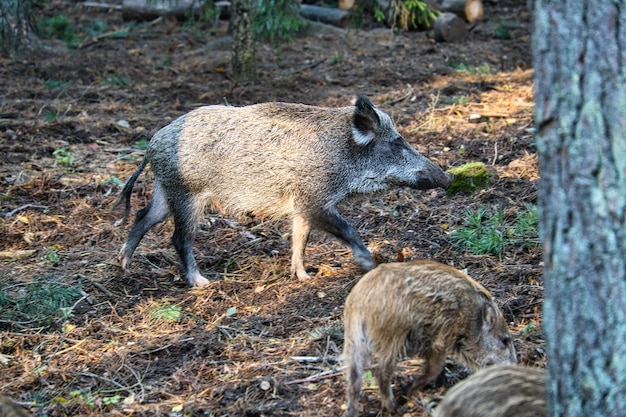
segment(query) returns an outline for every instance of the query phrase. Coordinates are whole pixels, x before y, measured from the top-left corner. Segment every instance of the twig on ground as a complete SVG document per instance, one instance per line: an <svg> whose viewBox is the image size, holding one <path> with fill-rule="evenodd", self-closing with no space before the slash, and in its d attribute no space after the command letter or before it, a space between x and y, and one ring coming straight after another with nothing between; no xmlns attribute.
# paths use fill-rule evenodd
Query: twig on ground
<svg viewBox="0 0 626 417"><path fill-rule="evenodd" d="M49 208L49 206L40 205L32 204L29 203L21 206L7 213L5 213L5 217L10 217L17 213L18 212L27 208L33 208L44 209L44 210Z"/></svg>
<svg viewBox="0 0 626 417"><path fill-rule="evenodd" d="M346 369L346 366L341 366L341 367L322 372L302 379L294 380L286 382L285 385L289 385L302 383L313 382L318 381L322 379L334 377L343 374L344 369Z"/></svg>

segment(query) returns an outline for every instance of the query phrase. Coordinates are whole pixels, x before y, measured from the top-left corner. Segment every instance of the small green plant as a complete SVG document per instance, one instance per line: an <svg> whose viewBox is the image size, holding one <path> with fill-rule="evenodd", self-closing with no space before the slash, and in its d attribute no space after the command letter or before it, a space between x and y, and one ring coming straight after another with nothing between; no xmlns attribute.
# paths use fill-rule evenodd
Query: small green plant
<svg viewBox="0 0 626 417"><path fill-rule="evenodd" d="M42 36L49 38L57 38L63 40L69 48L76 48L80 42L80 36L75 31L73 26L65 15L61 14L58 14L51 17L44 17L37 22L37 29Z"/></svg>
<svg viewBox="0 0 626 417"><path fill-rule="evenodd" d="M335 65L341 63L343 60L343 55L339 52L335 52L332 56L330 60L330 65Z"/></svg>
<svg viewBox="0 0 626 417"><path fill-rule="evenodd" d="M256 6L254 20L252 26L258 40L271 43L275 45L282 41L292 42L294 36L303 24L299 11L299 3L295 0L256 0Z"/></svg>
<svg viewBox="0 0 626 417"><path fill-rule="evenodd" d="M169 68L172 66L172 59L171 57L167 57L153 66L155 70L160 70L164 69Z"/></svg>
<svg viewBox="0 0 626 417"><path fill-rule="evenodd" d="M130 84L130 82L128 78L124 76L119 76L115 74L108 74L105 80L101 81L99 85L100 88L111 86L125 86Z"/></svg>
<svg viewBox="0 0 626 417"><path fill-rule="evenodd" d="M371 388L377 386L377 381L373 374L374 373L370 370L366 370L363 374L363 386Z"/></svg>
<svg viewBox="0 0 626 417"><path fill-rule="evenodd" d="M533 323L528 323L522 331L522 335L526 335L532 332L537 326Z"/></svg>
<svg viewBox="0 0 626 417"><path fill-rule="evenodd" d="M505 21L502 21L497 27L495 33L495 37L498 39L503 40L507 40L511 39L510 25L511 24Z"/></svg>
<svg viewBox="0 0 626 417"><path fill-rule="evenodd" d="M164 302L162 303L158 303L152 306L150 310L153 317L159 321L170 323L175 322L179 322L181 318L182 314L182 310L181 306L177 305L173 305L168 302Z"/></svg>
<svg viewBox="0 0 626 417"><path fill-rule="evenodd" d="M72 86L73 82L72 80L66 81L52 79L50 80L46 80L44 83L44 87L48 90L59 90L66 89Z"/></svg>
<svg viewBox="0 0 626 417"><path fill-rule="evenodd" d="M58 264L60 257L56 249L52 248L50 248L45 255L43 259L45 263L48 263L54 265Z"/></svg>
<svg viewBox="0 0 626 417"><path fill-rule="evenodd" d="M71 151L64 148L58 148L53 153L54 158L55 156L56 163L62 166L67 167L73 167L75 160L75 154Z"/></svg>
<svg viewBox="0 0 626 417"><path fill-rule="evenodd" d="M60 113L58 110L52 109L46 109L43 113L43 117L44 119L47 123L51 123L55 121L59 118Z"/></svg>
<svg viewBox="0 0 626 417"><path fill-rule="evenodd" d="M106 21L99 19L94 19L89 27L86 28L86 32L92 37L96 37L106 32L108 26L106 22Z"/></svg>
<svg viewBox="0 0 626 417"><path fill-rule="evenodd" d="M139 140L135 142L135 143L133 146L134 148L139 150L143 150L147 149L149 142L146 138L143 138Z"/></svg>
<svg viewBox="0 0 626 417"><path fill-rule="evenodd" d="M508 224L505 218L504 211L500 209L489 211L482 207L474 211L466 211L464 225L451 233L451 238L461 249L469 251L477 255L483 255L488 254L502 256L506 245L516 245L520 247L529 246L536 246L538 242L538 234L537 230L538 220L536 206L527 204L522 212L517 213L513 224Z"/></svg>

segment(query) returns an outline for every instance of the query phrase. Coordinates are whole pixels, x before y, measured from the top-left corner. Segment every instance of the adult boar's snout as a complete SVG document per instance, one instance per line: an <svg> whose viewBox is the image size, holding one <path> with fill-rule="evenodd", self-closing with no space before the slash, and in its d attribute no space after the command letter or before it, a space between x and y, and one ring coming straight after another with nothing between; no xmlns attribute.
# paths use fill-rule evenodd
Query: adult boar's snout
<svg viewBox="0 0 626 417"><path fill-rule="evenodd" d="M438 168L434 172L426 173L422 172L418 173L418 179L416 188L421 190L439 188L448 189L452 182L454 178L454 174L447 173Z"/></svg>

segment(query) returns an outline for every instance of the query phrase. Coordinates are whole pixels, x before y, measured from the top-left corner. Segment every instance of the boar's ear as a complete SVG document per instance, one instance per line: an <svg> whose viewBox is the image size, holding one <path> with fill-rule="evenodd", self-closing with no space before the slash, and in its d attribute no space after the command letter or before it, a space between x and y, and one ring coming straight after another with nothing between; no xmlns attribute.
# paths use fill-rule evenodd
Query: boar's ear
<svg viewBox="0 0 626 417"><path fill-rule="evenodd" d="M483 309L483 326L490 330L495 328L498 322L499 316L498 312L495 308L491 303L485 302Z"/></svg>
<svg viewBox="0 0 626 417"><path fill-rule="evenodd" d="M355 110L353 115L352 126L353 138L358 145L366 145L373 140L380 125L380 119L371 101L364 94L359 94L355 106Z"/></svg>

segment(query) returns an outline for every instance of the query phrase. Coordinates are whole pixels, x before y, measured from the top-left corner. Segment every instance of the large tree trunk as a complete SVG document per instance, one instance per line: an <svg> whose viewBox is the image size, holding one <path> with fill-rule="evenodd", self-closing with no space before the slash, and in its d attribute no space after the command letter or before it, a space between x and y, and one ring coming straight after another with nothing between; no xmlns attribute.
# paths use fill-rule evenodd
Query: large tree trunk
<svg viewBox="0 0 626 417"><path fill-rule="evenodd" d="M233 47L231 61L233 76L237 81L247 82L255 80L256 76L255 45L255 39L252 26L253 20L254 6L252 0L232 0L231 20L233 35Z"/></svg>
<svg viewBox="0 0 626 417"><path fill-rule="evenodd" d="M28 0L0 0L0 54L9 57L13 57L18 55L23 52L27 52L40 47L40 42L33 32L31 24L30 3Z"/></svg>
<svg viewBox="0 0 626 417"><path fill-rule="evenodd" d="M541 178L539 186L540 222L544 250L545 288L544 328L547 342L549 378L548 397L552 417L626 416L626 47L626 9L618 2L607 0L574 2L563 0L538 0L535 5L535 30L533 40L535 64L535 114Z"/></svg>

